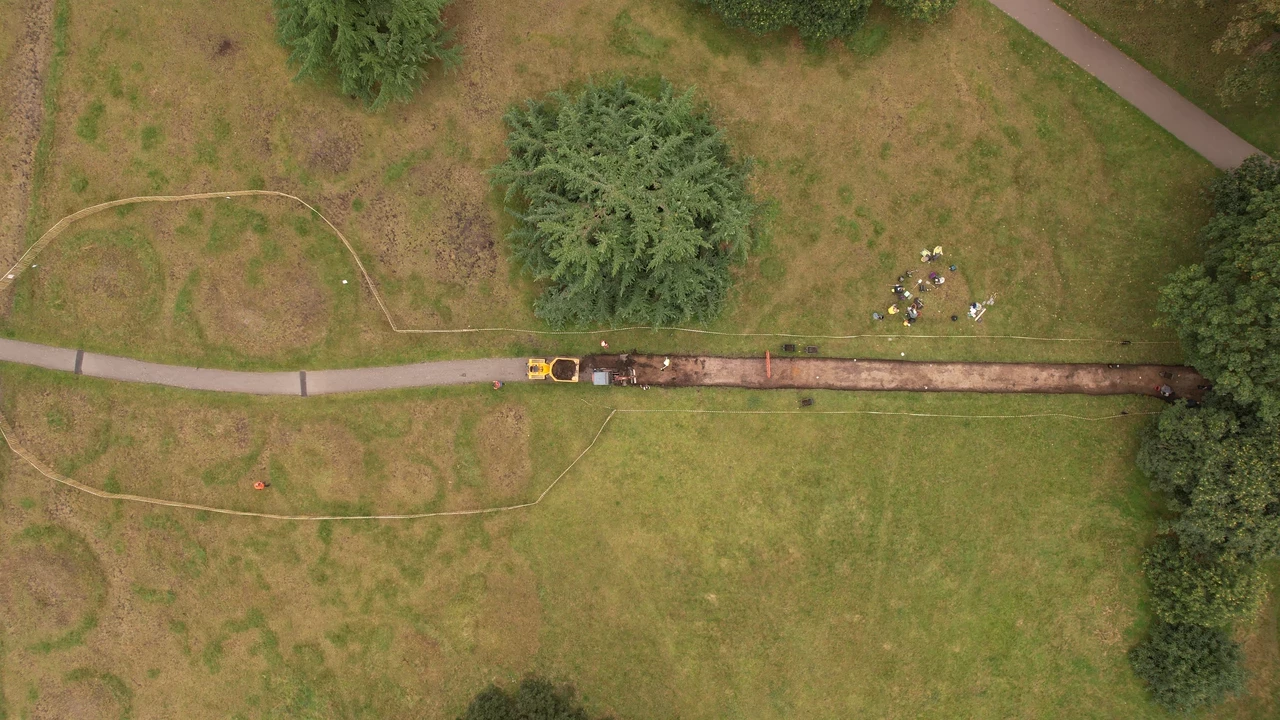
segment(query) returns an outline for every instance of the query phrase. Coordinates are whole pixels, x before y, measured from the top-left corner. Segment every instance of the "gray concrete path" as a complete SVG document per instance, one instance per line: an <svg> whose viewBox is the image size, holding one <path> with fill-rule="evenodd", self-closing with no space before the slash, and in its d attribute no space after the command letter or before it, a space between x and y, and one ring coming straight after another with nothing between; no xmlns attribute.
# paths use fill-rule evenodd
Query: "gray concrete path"
<svg viewBox="0 0 1280 720"><path fill-rule="evenodd" d="M993 4L1106 85L1188 146L1221 169L1232 169L1258 150L1193 104L1140 65L1049 0L990 0Z"/></svg>
<svg viewBox="0 0 1280 720"><path fill-rule="evenodd" d="M308 396L325 394L499 381L512 382L526 381L526 358L459 360L432 362L390 367L294 372L248 372L166 365L0 338L0 361L29 365L110 380L154 384L196 390L272 395Z"/></svg>

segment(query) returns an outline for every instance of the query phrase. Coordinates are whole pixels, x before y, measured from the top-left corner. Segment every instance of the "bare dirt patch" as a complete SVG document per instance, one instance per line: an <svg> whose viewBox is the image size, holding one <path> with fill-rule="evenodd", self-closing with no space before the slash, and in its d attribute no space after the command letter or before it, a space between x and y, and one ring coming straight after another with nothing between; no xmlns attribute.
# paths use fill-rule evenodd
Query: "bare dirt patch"
<svg viewBox="0 0 1280 720"><path fill-rule="evenodd" d="M303 142L307 166L314 171L337 175L347 172L362 146L363 142L357 127L351 124L340 124L335 126L318 117L309 123L313 128L304 131Z"/></svg>
<svg viewBox="0 0 1280 720"><path fill-rule="evenodd" d="M526 486L530 479L532 464L530 460L530 420L524 407L520 405L504 405L488 413L476 426L476 448L491 497L508 497L518 492Z"/></svg>
<svg viewBox="0 0 1280 720"><path fill-rule="evenodd" d="M21 33L2 71L5 79L0 95L3 111L0 115L4 120L0 135L5 151L5 181L0 192L0 257L6 266L16 259L25 245L24 233L26 227L36 146L40 137L43 120L43 95L48 61L51 51L51 30L54 0L34 0L18 5L25 8Z"/></svg>
<svg viewBox="0 0 1280 720"><path fill-rule="evenodd" d="M29 642L51 639L75 627L86 613L95 610L101 597L100 577L92 567L86 568L84 562L68 553L41 546L30 545L25 542L0 558L0 616L3 620L7 635Z"/></svg>
<svg viewBox="0 0 1280 720"><path fill-rule="evenodd" d="M117 700L102 682L95 680L68 682L55 686L51 689L42 691L32 710L31 720L67 720L71 718L109 718L119 716L121 709Z"/></svg>
<svg viewBox="0 0 1280 720"><path fill-rule="evenodd" d="M445 247L439 260L451 270L466 278L491 276L495 271L498 258L495 251L494 228L486 208L476 203L464 203L450 211L444 237Z"/></svg>
<svg viewBox="0 0 1280 720"><path fill-rule="evenodd" d="M233 268L226 273L214 271L207 280L201 282L198 314L209 339L214 342L241 348L253 348L253 354L265 355L309 347L322 337L327 327L329 308L326 295L321 289L314 269L303 265L282 266L272 265L261 269L261 281L249 286L244 275Z"/></svg>

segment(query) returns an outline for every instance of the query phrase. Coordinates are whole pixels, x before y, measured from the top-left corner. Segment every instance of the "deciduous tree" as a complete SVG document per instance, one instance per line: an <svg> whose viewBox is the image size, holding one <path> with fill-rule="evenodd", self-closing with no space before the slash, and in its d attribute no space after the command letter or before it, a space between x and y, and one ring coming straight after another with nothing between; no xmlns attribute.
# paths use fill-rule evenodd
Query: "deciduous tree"
<svg viewBox="0 0 1280 720"><path fill-rule="evenodd" d="M713 9L731 25L743 27L757 34L763 34L794 26L804 39L820 42L853 34L863 25L872 0L696 0Z"/></svg>
<svg viewBox="0 0 1280 720"><path fill-rule="evenodd" d="M1179 269L1161 291L1159 306L1178 335L1189 363L1215 382L1216 391L1229 394L1236 403L1248 407L1267 423L1280 423L1280 167L1258 155L1217 183L1218 212L1203 232L1205 261Z"/></svg>
<svg viewBox="0 0 1280 720"><path fill-rule="evenodd" d="M1208 627L1226 627L1237 620L1251 618L1260 608L1266 590L1266 576L1257 563L1230 555L1198 556L1181 547L1176 536L1167 535L1159 538L1144 554L1143 568L1151 587L1153 609L1158 617L1169 623L1200 625Z"/></svg>
<svg viewBox="0 0 1280 720"><path fill-rule="evenodd" d="M1214 406L1193 409L1181 404L1168 407L1145 439L1138 455L1138 465L1151 479L1152 488L1167 494L1170 507L1179 514L1164 526L1177 535L1181 547L1196 556L1230 555L1244 562L1261 563L1280 554L1280 429L1239 419L1230 410Z"/></svg>
<svg viewBox="0 0 1280 720"><path fill-rule="evenodd" d="M1224 630L1193 625L1178 625L1157 621L1152 627L1148 638L1130 651L1129 656L1135 674L1147 683L1153 700L1170 711L1183 712L1205 705L1216 704L1243 687L1243 673L1240 666L1242 654L1239 646Z"/></svg>
<svg viewBox="0 0 1280 720"><path fill-rule="evenodd" d="M537 677L526 677L512 693L492 684L476 696L459 720L589 720L589 716L577 701L572 686L556 685L545 679Z"/></svg>
<svg viewBox="0 0 1280 720"><path fill-rule="evenodd" d="M934 22L955 7L957 0L884 0L885 5L896 10L902 15L911 19L928 22Z"/></svg>

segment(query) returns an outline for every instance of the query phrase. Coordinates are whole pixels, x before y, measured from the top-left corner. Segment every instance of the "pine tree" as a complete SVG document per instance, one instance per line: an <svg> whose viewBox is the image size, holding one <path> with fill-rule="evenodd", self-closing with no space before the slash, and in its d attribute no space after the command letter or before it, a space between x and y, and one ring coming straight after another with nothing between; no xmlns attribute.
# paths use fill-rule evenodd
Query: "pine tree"
<svg viewBox="0 0 1280 720"><path fill-rule="evenodd" d="M559 92L507 113L509 158L493 170L494 183L506 186L506 203L519 222L509 237L515 260L547 288L535 304L535 312L554 327L603 323L674 324L690 320L709 322L720 310L731 282L731 265L744 261L751 243L750 227L754 206L745 188L748 164L733 159L722 133L696 104L692 91L679 94L664 80L654 93L642 92L623 80L607 85L590 84L574 97Z"/></svg>
<svg viewBox="0 0 1280 720"><path fill-rule="evenodd" d="M419 84L426 76L425 63L439 59L448 67L460 62L458 48L448 46L450 35L443 27L439 13L449 0L274 0L278 39L291 50L289 62L298 67L298 78L333 72L337 75L342 93L363 100L370 109L378 109L393 101L408 101Z"/></svg>

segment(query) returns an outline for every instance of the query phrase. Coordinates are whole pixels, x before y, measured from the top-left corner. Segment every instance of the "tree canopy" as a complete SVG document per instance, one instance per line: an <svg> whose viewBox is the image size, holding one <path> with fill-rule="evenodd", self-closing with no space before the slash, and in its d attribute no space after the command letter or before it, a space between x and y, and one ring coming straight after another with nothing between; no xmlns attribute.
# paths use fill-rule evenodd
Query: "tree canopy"
<svg viewBox="0 0 1280 720"><path fill-rule="evenodd" d="M506 186L506 206L519 221L509 235L514 258L537 280L548 284L535 303L535 313L553 326L619 323L666 325L692 320L707 322L719 313L731 283L731 265L744 261L750 246L754 205L745 188L748 164L734 159L721 131L695 102L692 90L679 94L665 80L651 93L622 80L609 84L589 84L574 96L559 92L507 112L509 158L492 173L494 183Z"/></svg>
<svg viewBox="0 0 1280 720"><path fill-rule="evenodd" d="M1176 534L1182 547L1198 556L1227 555L1258 564L1280 554L1280 435L1274 427L1241 421L1230 410L1215 406L1193 409L1179 403L1167 409L1142 444L1137 465L1151 478L1151 488L1167 494L1169 506L1180 514L1165 526Z"/></svg>
<svg viewBox="0 0 1280 720"><path fill-rule="evenodd" d="M729 25L745 28L757 34L770 33L786 27L795 27L803 39L820 42L852 35L863 26L872 0L695 0L721 15ZM885 0L885 4L907 18L929 22L936 20L955 6L957 0Z"/></svg>
<svg viewBox="0 0 1280 720"><path fill-rule="evenodd" d="M863 25L872 0L696 0L713 9L725 19L728 24L745 28L757 34L763 34L779 30L785 27L795 27L806 40L824 41L853 34Z"/></svg>
<svg viewBox="0 0 1280 720"><path fill-rule="evenodd" d="M589 720L589 716L577 701L572 686L558 686L543 678L526 677L512 693L494 685L490 685L475 697L459 720Z"/></svg>
<svg viewBox="0 0 1280 720"><path fill-rule="evenodd" d="M408 101L426 75L425 64L432 60L441 60L447 65L458 64L460 56L456 48L448 46L450 35L443 27L439 13L449 0L274 0L278 39L291 50L289 62L298 67L297 78L331 72L336 73L343 94L358 98L375 110L392 101Z"/></svg>
<svg viewBox="0 0 1280 720"><path fill-rule="evenodd" d="M1247 558L1232 555L1200 556L1181 546L1176 536L1168 535L1159 538L1146 552L1143 559L1143 569L1151 586L1153 611L1162 619L1169 623L1198 625L1209 627L1224 627L1238 620L1250 618L1258 611L1265 596L1267 579L1261 566Z"/></svg>
<svg viewBox="0 0 1280 720"><path fill-rule="evenodd" d="M1224 630L1193 625L1176 625L1157 621L1152 627L1148 638L1130 651L1129 656L1136 675L1148 683L1153 700L1168 710L1175 712L1184 712L1198 706L1217 703L1242 689L1244 677L1240 665L1242 654L1239 645L1230 638Z"/></svg>
<svg viewBox="0 0 1280 720"><path fill-rule="evenodd" d="M1267 105L1274 101L1280 88L1280 0L1245 0L1236 5L1231 19L1214 45L1215 52L1229 52L1243 57L1243 62L1224 77L1219 89L1220 96L1228 100L1254 99L1259 105Z"/></svg>
<svg viewBox="0 0 1280 720"><path fill-rule="evenodd" d="M1217 213L1203 232L1205 262L1180 268L1161 291L1160 308L1178 334L1189 363L1215 382L1215 391L1228 394L1236 403L1249 408L1265 421L1280 423L1280 166L1257 155L1221 179L1215 186Z"/></svg>

